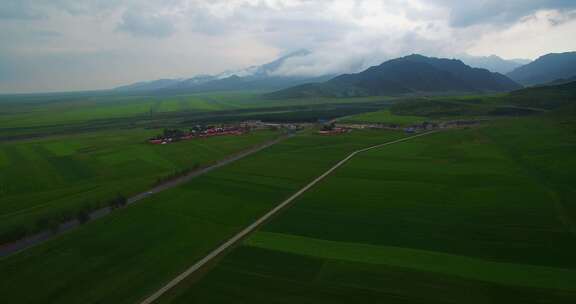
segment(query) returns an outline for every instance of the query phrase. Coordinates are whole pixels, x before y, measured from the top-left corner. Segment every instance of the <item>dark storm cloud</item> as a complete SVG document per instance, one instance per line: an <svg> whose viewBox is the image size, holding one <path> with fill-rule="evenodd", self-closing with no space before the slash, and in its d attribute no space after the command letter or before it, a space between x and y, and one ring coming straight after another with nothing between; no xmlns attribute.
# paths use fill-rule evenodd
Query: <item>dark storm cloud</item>
<svg viewBox="0 0 576 304"><path fill-rule="evenodd" d="M551 9L560 10L572 10L576 9L576 0L570 0L494 0L472 1L448 0L433 0L430 2L446 7L450 9L450 24L455 27L466 27L481 24L501 24L512 23L539 10Z"/></svg>

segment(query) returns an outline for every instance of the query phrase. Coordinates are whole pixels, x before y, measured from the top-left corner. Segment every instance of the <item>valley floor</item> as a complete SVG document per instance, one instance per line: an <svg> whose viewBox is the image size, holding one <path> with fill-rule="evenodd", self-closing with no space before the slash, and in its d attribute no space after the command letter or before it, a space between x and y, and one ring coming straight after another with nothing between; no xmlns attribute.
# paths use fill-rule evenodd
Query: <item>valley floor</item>
<svg viewBox="0 0 576 304"><path fill-rule="evenodd" d="M574 303L576 299L576 264L572 256L576 249L576 236L573 224L576 217L576 193L570 182L576 177L574 120L538 118L503 121L484 128L444 132L359 155L299 199L292 207L263 227L201 277L192 278L166 295L161 303L534 303Z"/></svg>
<svg viewBox="0 0 576 304"><path fill-rule="evenodd" d="M570 117L534 117L496 121L483 127L440 132L359 154L336 170L240 244L173 288L156 302L163 303L572 303L576 300L576 263L573 257L576 247L574 228L576 192L572 182L576 177L576 125ZM156 195L34 248L0 260L0 294L11 303L138 303L155 292L179 274L354 151L406 137L402 132L378 130L357 130L337 136L322 136L308 130L266 149Z"/></svg>
<svg viewBox="0 0 576 304"><path fill-rule="evenodd" d="M199 177L181 186L162 192L128 208L118 210L109 216L91 223L51 241L0 261L0 272L4 275L0 287L0 294L14 303L86 303L97 302L134 303L152 293L221 243L248 225L261 215L352 151L365 147L404 136L396 132L364 131L333 137L324 137L312 132L296 136L220 169ZM35 292L28 292L32 287Z"/></svg>

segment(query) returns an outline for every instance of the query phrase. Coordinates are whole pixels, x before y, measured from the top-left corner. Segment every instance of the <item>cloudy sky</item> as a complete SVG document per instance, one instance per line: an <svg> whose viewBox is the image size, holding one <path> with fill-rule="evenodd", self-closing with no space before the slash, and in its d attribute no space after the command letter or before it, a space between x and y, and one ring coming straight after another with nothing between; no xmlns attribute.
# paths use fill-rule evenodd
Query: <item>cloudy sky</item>
<svg viewBox="0 0 576 304"><path fill-rule="evenodd" d="M101 89L141 80L188 77L198 74L215 73L263 63L294 50L307 49L313 51L309 56L295 60L282 69L285 73L313 75L346 71L363 64L376 64L388 58L413 53L438 56L455 56L459 54L484 55L496 54L504 58L534 58L546 53L576 50L576 0L348 0L121 0L0 0L0 93Z"/></svg>

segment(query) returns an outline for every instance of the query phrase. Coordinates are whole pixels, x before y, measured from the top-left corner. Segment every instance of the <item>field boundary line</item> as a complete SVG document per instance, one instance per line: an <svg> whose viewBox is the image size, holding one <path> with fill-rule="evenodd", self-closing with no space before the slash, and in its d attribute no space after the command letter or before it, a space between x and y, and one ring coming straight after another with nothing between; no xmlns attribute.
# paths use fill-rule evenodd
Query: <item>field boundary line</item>
<svg viewBox="0 0 576 304"><path fill-rule="evenodd" d="M213 259L217 257L229 248L257 229L262 224L283 209L297 198L344 164L359 153L409 140L434 133L439 131L430 131L380 144L357 150L352 152L337 163L293 194L252 223L212 251L159 289L151 295L140 302L140 304L151 304L171 289L208 263Z"/></svg>

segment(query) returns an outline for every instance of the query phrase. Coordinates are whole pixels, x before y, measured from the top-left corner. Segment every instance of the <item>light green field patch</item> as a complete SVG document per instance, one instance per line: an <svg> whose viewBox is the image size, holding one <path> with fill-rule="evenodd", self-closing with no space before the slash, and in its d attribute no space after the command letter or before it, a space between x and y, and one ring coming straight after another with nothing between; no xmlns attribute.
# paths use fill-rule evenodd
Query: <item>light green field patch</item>
<svg viewBox="0 0 576 304"><path fill-rule="evenodd" d="M119 210L110 215L27 251L4 259L0 263L0 272L4 275L0 290L0 294L11 303L41 303L48 299L56 303L136 303L159 288L187 267L200 259L220 244L272 208L279 202L320 174L350 152L374 144L393 140L405 135L399 132L379 131L359 131L345 137L324 137L313 134L298 134L261 151L194 179L182 185L153 195L139 203ZM270 138L278 133L262 131L248 134L244 136L216 137L201 142L228 154ZM212 162L218 159L212 151L186 145L192 141L160 146L142 145L163 152L177 153L183 159L200 155ZM108 182L117 187L130 187L134 179L120 179ZM296 152L300 146L327 146L324 150L309 152ZM78 189L89 193L91 197L102 193L97 189ZM67 202L71 208L75 201L58 201L58 206ZM23 292L35 285L35 293ZM10 208L6 213L19 212L18 208ZM117 190L103 185L103 189ZM116 170L118 166L105 166ZM143 271L155 275L142 275ZM15 215L9 219L20 220ZM82 199L82 191L76 198ZM67 192L59 196L74 194ZM139 171L135 176L143 176Z"/></svg>
<svg viewBox="0 0 576 304"><path fill-rule="evenodd" d="M572 290L576 290L576 271L556 268L507 263L500 263L462 256L428 251L397 247L330 241L285 234L265 232L258 232L247 240L246 244L255 247L327 259L395 266L417 270L444 274L499 283L532 287Z"/></svg>
<svg viewBox="0 0 576 304"><path fill-rule="evenodd" d="M42 138L36 138L0 143L0 153L2 160L0 167L0 218L0 238L17 227L24 227L31 231L36 228L37 219L56 218L65 213L73 214L81 208L102 205L119 193L128 196L144 190L163 178L191 169L198 165L207 165L226 155L240 151L275 136L275 132L267 131L255 132L242 136L217 137L204 140L199 144L192 140L162 146L145 143L145 139L162 131L151 129L121 129L89 133L65 135Z"/></svg>
<svg viewBox="0 0 576 304"><path fill-rule="evenodd" d="M42 146L52 153L57 156L62 156L71 155L77 152L78 149L85 147L84 143L79 142L69 141L50 141L52 142L47 142Z"/></svg>
<svg viewBox="0 0 576 304"><path fill-rule="evenodd" d="M156 108L156 112L171 112L181 110L181 105L178 99L166 99L161 101L157 109Z"/></svg>
<svg viewBox="0 0 576 304"><path fill-rule="evenodd" d="M106 149L107 153L98 156L98 160L106 164L111 165L115 165L120 163L137 159L139 156L137 153L141 152L139 147L131 146L123 147L123 149L115 150Z"/></svg>
<svg viewBox="0 0 576 304"><path fill-rule="evenodd" d="M221 154L221 151L211 146L202 140L197 140L192 142L191 143L191 144L204 150L210 153Z"/></svg>
<svg viewBox="0 0 576 304"><path fill-rule="evenodd" d="M189 96L191 97L183 97L181 98L181 102L186 105L187 108L194 110L218 110L226 108L228 108L216 102L202 98L196 97Z"/></svg>
<svg viewBox="0 0 576 304"><path fill-rule="evenodd" d="M174 161L171 161L165 157L160 153L151 149L144 149L135 147L131 151L138 154L134 154L135 158L142 161L147 162L166 169L171 169L176 168ZM130 156L130 152L126 155Z"/></svg>

